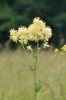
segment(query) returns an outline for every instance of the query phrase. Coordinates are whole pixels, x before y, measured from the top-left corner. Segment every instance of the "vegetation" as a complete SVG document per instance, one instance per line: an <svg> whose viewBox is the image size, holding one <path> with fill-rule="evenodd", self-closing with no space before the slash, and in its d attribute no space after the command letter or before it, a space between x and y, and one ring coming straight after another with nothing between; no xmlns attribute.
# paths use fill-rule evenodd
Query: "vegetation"
<svg viewBox="0 0 66 100"><path fill-rule="evenodd" d="M54 0L56 1L50 0L0 0L0 43L5 43L5 40L6 42L9 38L9 30L12 28L17 28L17 27L22 25L26 25L26 26L32 22L33 18L38 16L45 21L46 21L49 26L51 26L51 27L53 31L53 35L49 42L54 44L56 46L61 46L65 43L63 42L66 42L66 25L65 27L66 19L66 0Z"/></svg>
<svg viewBox="0 0 66 100"><path fill-rule="evenodd" d="M6 50L5 50L1 52L0 53L0 99L3 100L7 99L8 100L34 100L33 91L32 93L33 89L33 76L32 71L31 73L28 67L29 64L28 64L27 60L26 55L25 55L23 50L18 48L15 52L13 51L14 52ZM58 60L55 60L54 53L43 51L41 52L40 52L39 56L39 60L38 62L39 68L37 72L37 80L40 79L43 81L43 87L41 91L38 96L38 100L66 100L66 76L65 78L66 72L66 65L65 61L66 57L66 54L62 55L64 56L60 56L56 59ZM29 54L29 56L32 60L32 54L28 52ZM55 62L55 66L51 66L53 65L53 62Z"/></svg>
<svg viewBox="0 0 66 100"><path fill-rule="evenodd" d="M0 53L0 97L1 100L47 100L66 100L66 80L65 76L66 72L66 67L65 69L66 64L65 62L66 56L65 51L66 53L66 43L65 45L66 39L66 25L65 27L66 19L66 12L65 14L66 9L65 5L66 1L64 0L54 0L56 1L48 0L18 0L20 1L14 0L0 0L0 46L0 50L2 50ZM22 45L22 49L21 46L14 51L15 50L11 51L10 49L2 49L2 45L1 44L5 44L8 39L10 43L12 43L14 48L19 44L16 43L20 43ZM48 46L48 52L43 50L47 48ZM59 46L61 49L61 51L57 50ZM35 42L36 48L33 47L33 45ZM58 46L57 47L55 50L54 49L54 46ZM50 52L51 50L54 50L54 51L55 52ZM42 19L42 20L39 19L38 16ZM34 23L30 24L32 21L33 20L33 22ZM32 19L37 16L34 20ZM53 37L50 39L51 35ZM12 45L10 45L8 46L12 47ZM10 37L11 40L10 41L9 38ZM48 45L48 41L50 45ZM28 50L26 53L26 49ZM31 53L28 51L32 51ZM45 22L42 21L43 19ZM46 21L47 23L47 24L45 23ZM12 40L14 41L12 42L11 39ZM16 45L14 43L15 41ZM7 46L8 44L8 43L6 44ZM20 27L23 26L25 27ZM10 30L10 34L9 32ZM52 34L53 32L53 36Z"/></svg>
<svg viewBox="0 0 66 100"><path fill-rule="evenodd" d="M37 100L38 92L42 89L43 85L41 81L41 79L37 81L36 77L37 75L37 69L39 68L38 63L38 59L39 51L42 50L42 49L47 47L48 45L49 47L48 42L49 38L51 38L52 34L52 29L50 27L46 26L46 23L44 22L38 17L39 18L34 18L33 22L30 24L28 28L24 26L18 28L18 30L12 29L10 31L10 39L15 42L18 43L19 42L22 46L25 53L28 59L29 65L29 67L31 71L32 72L34 77L33 76L34 81L33 84L34 90L33 88L34 96L34 100ZM34 61L32 61L26 51L26 49L30 51L33 51L33 57ZM32 42L34 41L36 44L36 49L35 47L36 50L33 49L32 44L31 46L29 41L33 41ZM39 41L42 40L43 43L40 47L39 45ZM65 45L62 49L66 47Z"/></svg>

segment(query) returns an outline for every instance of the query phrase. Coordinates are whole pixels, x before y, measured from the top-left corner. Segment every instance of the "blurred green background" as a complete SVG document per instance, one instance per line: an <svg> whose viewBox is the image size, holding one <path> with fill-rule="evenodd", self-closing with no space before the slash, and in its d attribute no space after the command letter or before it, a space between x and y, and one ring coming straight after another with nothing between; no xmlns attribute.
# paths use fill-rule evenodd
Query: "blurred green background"
<svg viewBox="0 0 66 100"><path fill-rule="evenodd" d="M48 25L52 28L53 32L53 36L52 37L49 41L49 43L50 43L57 47L61 47L66 41L66 24L65 26L66 22L66 0L0 0L0 46L1 44L5 45L5 44L9 39L9 30L13 28L17 28L22 25L24 25L28 26L32 21L34 17L39 17L44 21L46 21L47 25Z"/></svg>

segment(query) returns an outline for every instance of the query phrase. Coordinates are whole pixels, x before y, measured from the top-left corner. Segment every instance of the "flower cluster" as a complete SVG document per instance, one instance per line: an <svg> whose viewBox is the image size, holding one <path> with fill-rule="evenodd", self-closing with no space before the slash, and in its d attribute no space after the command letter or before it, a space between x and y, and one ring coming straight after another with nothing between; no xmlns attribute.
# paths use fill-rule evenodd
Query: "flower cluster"
<svg viewBox="0 0 66 100"><path fill-rule="evenodd" d="M66 51L66 43L61 49L64 51Z"/></svg>
<svg viewBox="0 0 66 100"><path fill-rule="evenodd" d="M23 26L18 28L18 30L12 29L10 31L10 39L14 41L14 42L18 42L17 41L21 43L22 44L27 44L29 40L30 41L36 41L36 42L40 40L45 41L45 42L49 40L49 39L52 35L52 31L50 27L46 26L46 23L44 22L39 18L34 18L33 23L31 25L30 24L28 28Z"/></svg>
<svg viewBox="0 0 66 100"><path fill-rule="evenodd" d="M60 54L63 55L64 55L63 51L66 52L66 44L60 49L62 50ZM57 48L54 50L55 56L57 56L59 50Z"/></svg>

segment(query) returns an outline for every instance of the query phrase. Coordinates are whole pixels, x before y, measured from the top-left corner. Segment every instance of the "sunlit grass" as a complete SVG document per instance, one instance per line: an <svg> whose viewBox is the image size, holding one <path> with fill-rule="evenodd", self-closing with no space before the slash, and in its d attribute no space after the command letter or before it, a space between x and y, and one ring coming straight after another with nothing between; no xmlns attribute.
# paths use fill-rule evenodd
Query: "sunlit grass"
<svg viewBox="0 0 66 100"><path fill-rule="evenodd" d="M34 95L33 92L33 76L29 69L28 64L29 66L27 58L25 54L22 49L18 49L15 51L4 50L3 52L0 52L0 100L33 100L34 97L32 96ZM50 52L42 51L41 53L40 51L38 62L39 67L37 73L37 79L42 79L44 85L42 90L41 91L38 96L38 100L66 100L66 54L63 56L59 56L59 57L55 63L55 67L53 64L55 60L53 59L55 59L54 54ZM29 56L32 61L32 56L30 52L29 55Z"/></svg>

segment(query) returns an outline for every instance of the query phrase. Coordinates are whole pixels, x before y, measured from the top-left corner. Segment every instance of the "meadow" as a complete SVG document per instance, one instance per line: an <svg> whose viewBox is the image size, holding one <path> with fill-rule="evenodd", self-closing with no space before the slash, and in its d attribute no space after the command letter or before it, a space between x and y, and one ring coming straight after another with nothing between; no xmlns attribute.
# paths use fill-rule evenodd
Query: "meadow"
<svg viewBox="0 0 66 100"><path fill-rule="evenodd" d="M28 60L23 50L19 48L18 49L14 51L10 50L6 50L6 49L0 52L0 100L34 100L33 87L33 75L28 66L29 66ZM60 55L57 59L55 56L54 52L47 51L43 51L39 53L38 66L39 67L37 71L37 80L41 79L43 83L43 89L42 87L41 92L38 93L38 100L66 100L66 56L65 52L63 56ZM32 61L33 60L32 57L32 53L30 52L28 52L29 57Z"/></svg>

